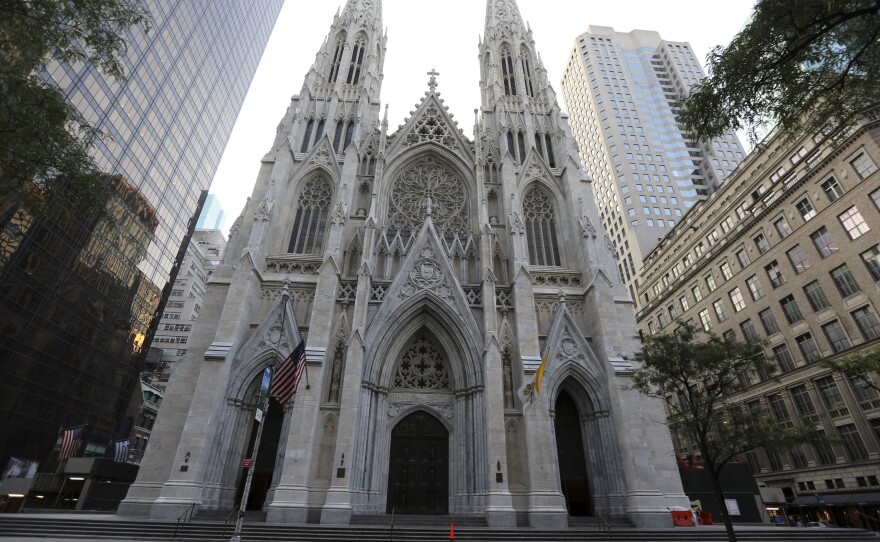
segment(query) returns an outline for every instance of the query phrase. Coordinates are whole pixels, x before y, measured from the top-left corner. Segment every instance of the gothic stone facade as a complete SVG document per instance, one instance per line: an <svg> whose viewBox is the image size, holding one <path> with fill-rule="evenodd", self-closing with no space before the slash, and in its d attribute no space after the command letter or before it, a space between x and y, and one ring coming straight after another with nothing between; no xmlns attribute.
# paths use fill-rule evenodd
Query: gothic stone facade
<svg viewBox="0 0 880 542"><path fill-rule="evenodd" d="M568 515L626 515L638 525L668 525L668 506L686 504L660 405L628 389L632 367L623 358L638 348L632 301L618 277L607 238L600 229L589 177L580 167L569 128L514 0L489 1L484 40L479 46L482 99L471 140L464 136L443 104L433 71L426 92L409 119L393 134L380 116L379 95L385 51L380 0L350 0L335 20L299 95L294 96L262 165L253 193L231 230L225 258L213 276L185 358L177 365L137 479L119 513L173 519L195 502L202 509L230 509L238 502L244 473L240 461L251 454L256 391L266 362L286 356L302 334L307 344L307 374L293 403L267 411L250 506L266 508L269 522L348 523L353 514L424 513L485 516L490 525L565 527ZM549 359L539 394L534 387L535 373L545 355Z"/></svg>

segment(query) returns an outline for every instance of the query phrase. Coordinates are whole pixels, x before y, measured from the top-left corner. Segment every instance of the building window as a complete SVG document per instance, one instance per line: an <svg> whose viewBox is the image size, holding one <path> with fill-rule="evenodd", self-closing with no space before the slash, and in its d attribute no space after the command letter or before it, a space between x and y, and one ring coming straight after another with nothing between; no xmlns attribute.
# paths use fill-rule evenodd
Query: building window
<svg viewBox="0 0 880 542"><path fill-rule="evenodd" d="M792 371L795 367L795 363L786 343L781 343L783 344L773 347L774 356L780 369L783 373Z"/></svg>
<svg viewBox="0 0 880 542"><path fill-rule="evenodd" d="M736 257L738 261L741 268L744 269L750 264L750 260L745 249L741 249L736 253Z"/></svg>
<svg viewBox="0 0 880 542"><path fill-rule="evenodd" d="M864 372L859 373L849 373L848 378L856 400L861 403L872 401L880 395L877 390L875 385L870 376ZM873 405L867 405L866 410L873 408Z"/></svg>
<svg viewBox="0 0 880 542"><path fill-rule="evenodd" d="M821 358L821 354L815 341L815 340L809 332L796 337L796 341L806 363L811 363Z"/></svg>
<svg viewBox="0 0 880 542"><path fill-rule="evenodd" d="M708 309L704 309L699 312L699 315L703 330L707 332L711 331L711 322Z"/></svg>
<svg viewBox="0 0 880 542"><path fill-rule="evenodd" d="M523 208L526 224L527 245L529 250L529 261L530 265L559 266L561 261L557 233L555 227L556 215L551 196L542 187L534 186L526 194L523 200Z"/></svg>
<svg viewBox="0 0 880 542"><path fill-rule="evenodd" d="M750 320L746 320L740 324L741 330L746 341L751 342L755 342L760 340L758 334Z"/></svg>
<svg viewBox="0 0 880 542"><path fill-rule="evenodd" d="M850 341L846 335L844 330L839 321L835 320L822 326L822 330L835 353L841 352L851 347Z"/></svg>
<svg viewBox="0 0 880 542"><path fill-rule="evenodd" d="M713 302L713 307L719 323L725 321L727 317L725 306L723 300L720 299Z"/></svg>
<svg viewBox="0 0 880 542"><path fill-rule="evenodd" d="M711 292L713 291L717 288L714 277L711 273L705 277L705 282L710 293Z"/></svg>
<svg viewBox="0 0 880 542"><path fill-rule="evenodd" d="M798 275L811 267L807 259L807 257L800 245L796 245L786 252L787 255L793 268Z"/></svg>
<svg viewBox="0 0 880 542"><path fill-rule="evenodd" d="M777 261L775 259L765 266L765 271L774 289L780 287L785 283L785 279L781 272Z"/></svg>
<svg viewBox="0 0 880 542"><path fill-rule="evenodd" d="M662 329L666 324L665 318L662 312L661 312L657 314L657 319L659 327Z"/></svg>
<svg viewBox="0 0 880 542"><path fill-rule="evenodd" d="M746 305L745 303L739 287L737 287L729 292L729 296L733 305L735 313L745 309Z"/></svg>
<svg viewBox="0 0 880 542"><path fill-rule="evenodd" d="M764 294L760 280L757 275L753 275L746 280L746 283L749 289L751 296L753 300L758 300L764 296Z"/></svg>
<svg viewBox="0 0 880 542"><path fill-rule="evenodd" d="M770 248L769 244L764 235L761 233L754 237L754 242L759 254L763 254L767 252Z"/></svg>
<svg viewBox="0 0 880 542"><path fill-rule="evenodd" d="M810 417L818 415L808 391L805 385L798 385L790 390L791 395L798 414L802 417Z"/></svg>
<svg viewBox="0 0 880 542"><path fill-rule="evenodd" d="M767 397L768 404L775 421L779 424L789 427L793 426L791 419L791 417L786 406L782 395L778 393Z"/></svg>
<svg viewBox="0 0 880 542"><path fill-rule="evenodd" d="M870 230L864 219L856 207L853 206L837 217L846 230L851 239L856 239Z"/></svg>
<svg viewBox="0 0 880 542"><path fill-rule="evenodd" d="M849 162L861 180L864 180L876 171L877 167L866 153L862 152Z"/></svg>
<svg viewBox="0 0 880 542"><path fill-rule="evenodd" d="M699 285L694 285L691 290L695 300L695 302L698 302L702 300L702 294Z"/></svg>
<svg viewBox="0 0 880 542"><path fill-rule="evenodd" d="M838 248L831 235L824 225L814 232L810 236L817 250L823 258L828 257L839 249Z"/></svg>
<svg viewBox="0 0 880 542"><path fill-rule="evenodd" d="M720 266L720 271L723 278L726 281L731 279L733 275L731 268L728 262L724 261Z"/></svg>
<svg viewBox="0 0 880 542"><path fill-rule="evenodd" d="M810 305L814 312L824 309L830 306L830 304L821 286L816 280L804 287L804 291Z"/></svg>
<svg viewBox="0 0 880 542"><path fill-rule="evenodd" d="M759 315L763 326L767 335L772 335L780 331L779 327L772 310L768 308L760 312Z"/></svg>
<svg viewBox="0 0 880 542"><path fill-rule="evenodd" d="M803 320L803 317L797 305L796 301L792 295L788 295L780 300L780 304L787 320L789 324L794 324Z"/></svg>
<svg viewBox="0 0 880 542"><path fill-rule="evenodd" d="M329 182L319 175L305 183L298 199L298 206L288 249L288 253L305 254L318 254L323 247L324 236L327 225L332 197L332 193Z"/></svg>
<svg viewBox="0 0 880 542"><path fill-rule="evenodd" d="M773 223L781 239L785 238L792 233L792 230L784 216L778 219Z"/></svg>
<svg viewBox="0 0 880 542"><path fill-rule="evenodd" d="M679 299L680 304L683 312L686 312L689 308L688 300L687 299L686 295L682 295Z"/></svg>
<svg viewBox="0 0 880 542"><path fill-rule="evenodd" d="M880 245L875 245L860 255L874 281L880 281Z"/></svg>
<svg viewBox="0 0 880 542"><path fill-rule="evenodd" d="M820 185L828 198L830 202L834 202L842 196L844 192L842 188L836 180L836 179L832 177L827 180Z"/></svg>
<svg viewBox="0 0 880 542"><path fill-rule="evenodd" d="M735 333L733 330L727 330L722 333L722 338L727 342L736 342L736 338Z"/></svg>
<svg viewBox="0 0 880 542"><path fill-rule="evenodd" d="M502 75L504 90L506 95L513 96L517 94L516 83L515 79L514 66L511 53L509 46L505 44L501 50L501 55Z"/></svg>
<svg viewBox="0 0 880 542"><path fill-rule="evenodd" d="M870 306L865 306L851 313L853 318L857 324L866 341L872 340L880 337L880 322Z"/></svg>
<svg viewBox="0 0 880 542"><path fill-rule="evenodd" d="M861 290L852 273L846 264L845 264L831 271L831 275L842 297L846 298L860 292Z"/></svg>
<svg viewBox="0 0 880 542"><path fill-rule="evenodd" d="M337 79L346 39L346 33L341 33L339 37L337 38L335 50L331 64L331 68L328 77L328 82L332 84L336 82Z"/></svg>
<svg viewBox="0 0 880 542"><path fill-rule="evenodd" d="M526 47L522 45L521 50L521 62L523 73L526 93L530 97L534 97L533 82L532 72L530 66L529 57L529 53Z"/></svg>
<svg viewBox="0 0 880 542"><path fill-rule="evenodd" d="M868 459L868 452L858 431L854 424L849 424L836 427L843 442L848 457L850 461L858 461Z"/></svg>
<svg viewBox="0 0 880 542"><path fill-rule="evenodd" d="M836 463L836 456L832 447L828 439L827 438L823 438L814 444L814 448L818 462L822 465L831 465Z"/></svg>
<svg viewBox="0 0 880 542"><path fill-rule="evenodd" d="M366 46L366 38L362 35L357 37L352 52L346 84L355 85L359 84Z"/></svg>
<svg viewBox="0 0 880 542"><path fill-rule="evenodd" d="M796 207L805 223L814 217L815 217L817 213L807 197L797 202Z"/></svg>

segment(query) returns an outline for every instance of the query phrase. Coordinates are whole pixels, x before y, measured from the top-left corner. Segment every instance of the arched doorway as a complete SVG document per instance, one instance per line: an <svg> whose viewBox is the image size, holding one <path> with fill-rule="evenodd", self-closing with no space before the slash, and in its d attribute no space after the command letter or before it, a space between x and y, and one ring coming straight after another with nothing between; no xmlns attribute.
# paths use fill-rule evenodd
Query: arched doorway
<svg viewBox="0 0 880 542"><path fill-rule="evenodd" d="M448 513L448 468L449 438L448 431L438 419L425 411L417 411L403 418L393 429L391 439L388 485L387 513L408 514L433 514L444 515Z"/></svg>
<svg viewBox="0 0 880 542"><path fill-rule="evenodd" d="M567 508L570 516L585 516L592 515L592 506L588 481L580 416L576 403L566 391L562 391L556 401L554 422L558 459L561 489L565 497Z"/></svg>
<svg viewBox="0 0 880 542"><path fill-rule="evenodd" d="M261 440L255 464L249 498L245 510L262 510L264 506L274 470L284 417L284 408L273 399L271 399L266 413L263 417L264 428L261 436ZM254 420L248 443L246 458L252 458L260 422ZM241 467L236 499L236 504L241 502L247 473L247 469Z"/></svg>

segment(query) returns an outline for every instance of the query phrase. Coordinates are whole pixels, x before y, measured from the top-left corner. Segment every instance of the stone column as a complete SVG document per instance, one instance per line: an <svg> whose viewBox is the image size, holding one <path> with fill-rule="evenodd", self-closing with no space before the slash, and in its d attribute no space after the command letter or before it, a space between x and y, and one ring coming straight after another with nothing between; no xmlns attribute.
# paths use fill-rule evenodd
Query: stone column
<svg viewBox="0 0 880 542"><path fill-rule="evenodd" d="M524 436L527 453L526 463L528 467L529 491L529 505L528 514L530 527L557 529L568 527L568 515L565 504L565 500L560 490L560 484L554 425L549 412L549 396L545 394L536 394L524 404L523 418Z"/></svg>

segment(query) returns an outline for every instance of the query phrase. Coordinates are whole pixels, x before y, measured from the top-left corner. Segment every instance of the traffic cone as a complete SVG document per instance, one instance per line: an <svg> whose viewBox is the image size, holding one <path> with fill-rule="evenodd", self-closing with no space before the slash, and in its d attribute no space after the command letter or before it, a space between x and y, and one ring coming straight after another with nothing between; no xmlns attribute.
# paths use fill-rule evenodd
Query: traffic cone
<svg viewBox="0 0 880 542"><path fill-rule="evenodd" d="M450 522L450 527L449 540L455 540L454 526L454 522Z"/></svg>

